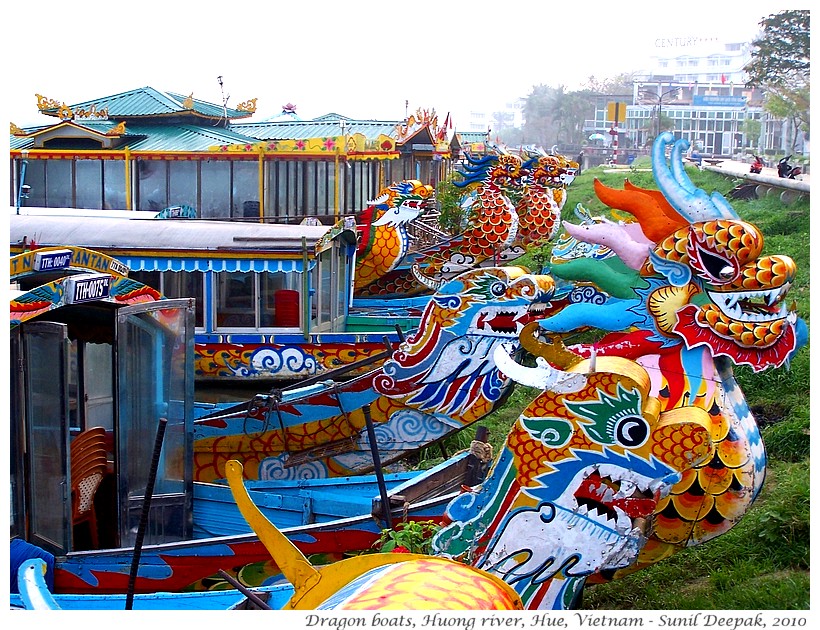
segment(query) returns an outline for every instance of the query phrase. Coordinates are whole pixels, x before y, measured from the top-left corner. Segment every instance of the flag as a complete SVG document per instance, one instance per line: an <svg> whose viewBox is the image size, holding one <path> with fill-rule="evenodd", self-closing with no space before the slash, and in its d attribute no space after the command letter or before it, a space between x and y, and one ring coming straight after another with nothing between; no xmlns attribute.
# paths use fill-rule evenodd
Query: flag
<svg viewBox="0 0 820 630"><path fill-rule="evenodd" d="M726 76L725 74L721 74L721 83L724 84L726 83Z"/></svg>

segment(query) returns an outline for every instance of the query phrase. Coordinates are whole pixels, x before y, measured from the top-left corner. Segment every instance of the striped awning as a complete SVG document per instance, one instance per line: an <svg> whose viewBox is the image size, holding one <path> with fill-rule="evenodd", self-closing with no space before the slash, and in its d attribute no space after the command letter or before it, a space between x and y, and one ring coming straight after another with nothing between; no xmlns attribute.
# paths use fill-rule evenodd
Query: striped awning
<svg viewBox="0 0 820 630"><path fill-rule="evenodd" d="M295 259L273 259L267 258L245 259L180 258L164 258L125 256L116 256L133 271L163 271L190 272L194 271L233 272L303 272L303 261ZM315 266L316 259L309 261L309 270Z"/></svg>

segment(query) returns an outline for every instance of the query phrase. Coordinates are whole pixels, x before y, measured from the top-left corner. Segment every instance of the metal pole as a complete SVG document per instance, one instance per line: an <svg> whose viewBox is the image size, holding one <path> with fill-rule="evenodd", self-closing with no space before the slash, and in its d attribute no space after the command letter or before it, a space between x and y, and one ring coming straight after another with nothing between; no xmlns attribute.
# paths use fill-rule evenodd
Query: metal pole
<svg viewBox="0 0 820 630"><path fill-rule="evenodd" d="M261 609L266 610L271 610L271 606L269 605L250 589L246 587L224 570L219 569L218 573L236 589L240 591L244 595L255 605Z"/></svg>
<svg viewBox="0 0 820 630"><path fill-rule="evenodd" d="M135 543L130 573L126 601L126 610L132 610L136 578L145 531L147 524L155 480L159 462L159 458L167 422L167 418L160 418L155 440L154 450L143 502Z"/></svg>
<svg viewBox="0 0 820 630"><path fill-rule="evenodd" d="M660 135L661 131L661 126L662 104L662 95L658 95L658 109L657 128L657 132L656 139Z"/></svg>
<svg viewBox="0 0 820 630"><path fill-rule="evenodd" d="M17 199L16 212L19 215L22 202L24 195L25 177L28 163L27 159L28 153L27 149L21 152L22 159Z"/></svg>
<svg viewBox="0 0 820 630"><path fill-rule="evenodd" d="M382 504L384 513L384 519L389 529L392 529L392 524L391 509L385 483L379 455L371 413L370 404L365 404L363 409L370 446Z"/></svg>

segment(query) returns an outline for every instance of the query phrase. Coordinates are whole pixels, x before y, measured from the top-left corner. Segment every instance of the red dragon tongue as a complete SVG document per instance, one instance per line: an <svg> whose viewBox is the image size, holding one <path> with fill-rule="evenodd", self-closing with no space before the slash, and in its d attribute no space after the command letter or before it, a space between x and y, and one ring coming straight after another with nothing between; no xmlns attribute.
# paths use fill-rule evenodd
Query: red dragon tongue
<svg viewBox="0 0 820 630"><path fill-rule="evenodd" d="M639 518L646 518L653 514L657 504L655 500L650 498L632 497L628 497L615 500L611 503L612 507L616 507L620 509L632 519Z"/></svg>
<svg viewBox="0 0 820 630"><path fill-rule="evenodd" d="M614 492L611 486L605 483L603 479L596 473L586 478L575 493L576 498L585 498L596 502L611 509L618 508L631 518L646 518L654 512L657 502L655 498L639 497L632 497L614 498Z"/></svg>
<svg viewBox="0 0 820 630"><path fill-rule="evenodd" d="M483 313L479 316L476 322L476 327L480 329L485 328L489 328L495 330L516 330L517 315L513 312L509 313L496 313L489 317Z"/></svg>

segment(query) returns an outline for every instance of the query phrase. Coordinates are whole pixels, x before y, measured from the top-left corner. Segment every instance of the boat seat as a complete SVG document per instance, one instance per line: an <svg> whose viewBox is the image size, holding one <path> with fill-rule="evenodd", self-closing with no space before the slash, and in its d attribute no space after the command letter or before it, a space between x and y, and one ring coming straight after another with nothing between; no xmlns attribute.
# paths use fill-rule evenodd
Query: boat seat
<svg viewBox="0 0 820 630"><path fill-rule="evenodd" d="M86 524L89 530L92 548L99 548L98 527L94 502L95 495L108 471L108 461L106 445L106 430L101 427L93 427L79 434L70 444L71 460L70 478L71 482L72 516L72 524L76 531L78 525Z"/></svg>

